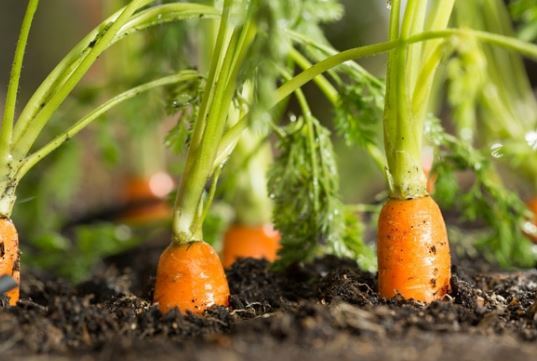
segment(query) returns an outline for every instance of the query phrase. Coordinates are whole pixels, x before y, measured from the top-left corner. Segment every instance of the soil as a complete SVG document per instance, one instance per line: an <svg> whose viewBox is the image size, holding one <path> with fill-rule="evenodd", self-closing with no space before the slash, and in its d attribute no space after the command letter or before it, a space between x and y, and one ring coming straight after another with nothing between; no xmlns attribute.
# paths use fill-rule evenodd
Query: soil
<svg viewBox="0 0 537 361"><path fill-rule="evenodd" d="M375 275L360 271L353 262L327 257L305 266L295 266L283 272L273 272L266 261L245 259L235 263L227 273L232 295L229 308L215 307L202 316L183 315L176 311L163 316L151 303L151 279L160 249L155 247L136 250L108 259L106 265L90 280L76 286L43 275L27 274L23 284L21 301L18 307L0 309L0 359L5 360L188 360L377 360L381 361L398 360L532 360L537 352L537 271L499 272L474 261L459 261L453 272L451 296L427 306L398 299L389 301L379 298L376 292ZM126 266L137 265L133 270Z"/></svg>

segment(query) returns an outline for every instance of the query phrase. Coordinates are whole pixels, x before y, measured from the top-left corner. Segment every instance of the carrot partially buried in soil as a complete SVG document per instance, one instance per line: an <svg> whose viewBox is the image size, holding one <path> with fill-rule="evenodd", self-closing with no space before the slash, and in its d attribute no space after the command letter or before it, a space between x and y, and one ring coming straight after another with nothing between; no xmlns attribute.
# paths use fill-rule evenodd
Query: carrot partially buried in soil
<svg viewBox="0 0 537 361"><path fill-rule="evenodd" d="M195 241L180 245L171 244L161 255L157 271L154 299L158 304L161 312L165 313L177 307L183 312L188 311L195 313L201 313L206 309L214 305L228 305L229 289L222 265L218 256L212 247L203 241Z"/></svg>
<svg viewBox="0 0 537 361"><path fill-rule="evenodd" d="M0 218L0 276L4 276L6 275L11 277L19 284L20 280L19 263L19 243L17 231L11 220L4 218ZM6 293L6 295L9 299L9 305L15 306L19 298L19 286Z"/></svg>
<svg viewBox="0 0 537 361"><path fill-rule="evenodd" d="M425 302L430 302L441 297L450 291L450 256L448 239L443 217L437 204L430 196L420 198L405 200L390 199L384 206L380 215L378 229L378 270L379 291L382 296L390 298L398 294L407 299L413 299Z"/></svg>
<svg viewBox="0 0 537 361"><path fill-rule="evenodd" d="M430 170L430 162L424 163L422 157L424 153L423 141L424 123L428 110L434 79L442 56L431 56L435 51L437 44L425 43L419 48L402 46L390 52L386 87L384 125L384 142L388 167L389 198L381 212L378 225L377 251L378 259L378 284L380 296L391 298L399 294L404 298L428 303L443 298L450 290L450 253L447 233L442 214L437 204L427 193L428 181L425 173ZM430 29L440 30L447 27L453 5L426 1L422 5L410 6L399 0L393 0L390 19L390 40L396 41ZM429 10L431 14L443 14L428 22L412 23L426 14ZM427 67L419 67L426 62Z"/></svg>
<svg viewBox="0 0 537 361"><path fill-rule="evenodd" d="M238 259L247 257L261 259L265 259L271 262L275 260L280 246L280 233L270 224L259 226L237 225L231 226L224 236L222 255L224 267L229 267Z"/></svg>

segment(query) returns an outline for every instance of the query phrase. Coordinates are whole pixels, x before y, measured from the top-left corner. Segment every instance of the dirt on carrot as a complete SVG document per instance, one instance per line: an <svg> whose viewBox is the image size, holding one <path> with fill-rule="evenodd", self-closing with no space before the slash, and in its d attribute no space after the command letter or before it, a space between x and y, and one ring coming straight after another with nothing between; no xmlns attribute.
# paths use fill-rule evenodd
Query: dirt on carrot
<svg viewBox="0 0 537 361"><path fill-rule="evenodd" d="M179 308L180 311L201 314L208 308L216 305L227 306L229 302L229 288L220 259L212 247L207 243L200 241L179 245L171 244L160 256L157 270L154 299L162 313L166 313L175 308Z"/></svg>
<svg viewBox="0 0 537 361"><path fill-rule="evenodd" d="M381 212L379 220L377 249L379 270L379 293L385 297L392 298L399 294L405 298L425 302L430 302L441 299L450 292L450 254L447 233L442 214L436 202L430 197L424 197L408 200L401 200L391 199L387 201Z"/></svg>
<svg viewBox="0 0 537 361"><path fill-rule="evenodd" d="M236 224L230 227L224 236L222 254L223 264L225 268L229 267L240 258L250 258L265 259L271 262L275 260L280 246L280 236L279 232L275 230L271 224L259 226L238 225Z"/></svg>

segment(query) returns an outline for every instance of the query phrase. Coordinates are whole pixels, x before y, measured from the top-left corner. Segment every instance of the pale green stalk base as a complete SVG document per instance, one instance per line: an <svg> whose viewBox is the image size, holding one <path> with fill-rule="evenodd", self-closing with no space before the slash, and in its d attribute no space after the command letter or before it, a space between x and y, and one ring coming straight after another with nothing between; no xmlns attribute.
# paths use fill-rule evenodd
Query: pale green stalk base
<svg viewBox="0 0 537 361"><path fill-rule="evenodd" d="M17 185L16 181L10 180L0 183L0 217L10 218L17 198L15 192Z"/></svg>
<svg viewBox="0 0 537 361"><path fill-rule="evenodd" d="M270 145L264 141L265 137L254 133L253 131L247 129L238 144L230 160L229 169L238 173L229 175L235 178L232 204L236 212L235 221L240 224L255 226L263 225L271 222L272 214L272 202L269 197L267 190L267 173L272 161L272 156Z"/></svg>

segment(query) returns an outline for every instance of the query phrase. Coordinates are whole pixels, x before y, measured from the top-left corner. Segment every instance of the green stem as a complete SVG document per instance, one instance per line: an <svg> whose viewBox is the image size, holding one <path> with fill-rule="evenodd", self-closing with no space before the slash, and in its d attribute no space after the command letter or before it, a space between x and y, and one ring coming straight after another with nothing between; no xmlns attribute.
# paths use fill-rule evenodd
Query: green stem
<svg viewBox="0 0 537 361"><path fill-rule="evenodd" d="M424 26L427 9L427 0L409 0L406 9L401 31L401 36L405 38L414 34L424 31ZM422 43L416 43L408 47L407 61L407 65L405 68L405 77L408 83L408 88L410 91L414 88L417 81L418 73L421 66L421 53L423 45Z"/></svg>
<svg viewBox="0 0 537 361"><path fill-rule="evenodd" d="M52 71L38 88L24 108L15 126L13 138L17 142L27 130L30 123L34 123L37 115L49 101L52 95L61 89L67 81L80 66L83 60L87 58L90 50L94 48L95 42L107 28L109 24L116 22L125 9L125 8L112 15L80 41ZM148 9L134 15L124 24L109 43L105 44L97 56L112 45L129 35L152 26L189 18L210 18L218 16L218 11L212 7L195 4L182 3L180 4L167 4ZM145 6L155 0L142 0L137 8Z"/></svg>
<svg viewBox="0 0 537 361"><path fill-rule="evenodd" d="M217 40L207 83L188 152L185 169L177 194L174 210L173 226L174 242L180 244L202 239L203 198L205 185L213 172L216 153L225 125L235 87L239 66L232 67L238 53L245 53L245 49L237 49L237 43L244 37L235 29L229 29L229 19L232 0L226 0L223 5L223 12L220 23ZM230 30L232 34L226 49L224 49L224 43L229 37Z"/></svg>
<svg viewBox="0 0 537 361"><path fill-rule="evenodd" d="M0 174L4 174L10 159L10 154L12 138L13 126L15 115L17 97L19 86L25 51L28 41L30 31L34 16L37 10L39 4L39 0L29 0L22 24L18 41L16 48L10 76L8 88L5 100L4 116L3 117L0 132Z"/></svg>
<svg viewBox="0 0 537 361"><path fill-rule="evenodd" d="M47 122L86 73L97 58L109 45L123 25L124 25L135 11L139 9L140 5L146 0L133 0L125 9L117 19L108 29L100 39L96 40L91 49L76 69L72 73L61 87L52 95L50 99L42 108L30 124L28 124L27 128L15 142L13 151L15 160L22 159L28 152Z"/></svg>
<svg viewBox="0 0 537 361"><path fill-rule="evenodd" d="M35 91L23 109L17 121L15 127L13 136L14 140L18 139L23 131L27 128L28 125L45 104L47 99L53 94L55 89L60 86L84 58L89 50L90 45L107 26L107 24L114 23L126 8L123 8L108 18L81 40L56 66ZM145 0L144 6L155 0Z"/></svg>
<svg viewBox="0 0 537 361"><path fill-rule="evenodd" d="M109 100L78 121L64 132L56 137L51 141L32 154L25 158L17 172L16 182L18 183L26 173L42 159L48 155L85 128L107 111L123 102L155 88L178 83L192 81L200 76L196 71L184 71L179 74L168 76L140 85L122 93Z"/></svg>
<svg viewBox="0 0 537 361"><path fill-rule="evenodd" d="M412 34L401 32L399 35L399 13L393 9L391 14L390 23L390 39L401 39L404 45L396 48L389 54L387 75L384 122L384 141L386 157L388 162L389 193L391 197L407 199L426 195L426 179L421 169L421 147L422 129L416 126L411 113L410 102L408 95L408 84L406 71L410 71L408 64L408 45L405 40ZM412 14L412 9L407 8L407 16ZM402 31L410 31L408 26L403 27ZM411 1L409 5L417 5L416 1Z"/></svg>
<svg viewBox="0 0 537 361"><path fill-rule="evenodd" d="M333 106L337 106L340 99L338 91L324 76L320 75L314 78L314 80L317 84L319 88L328 100ZM380 149L374 144L366 144L366 150L369 154L381 172L385 175L386 165L386 158ZM294 49L293 48L290 54L292 59L304 70L309 69L312 65L304 56Z"/></svg>
<svg viewBox="0 0 537 361"><path fill-rule="evenodd" d="M339 100L339 94L335 87L330 83L326 77L320 75L316 77L315 76L314 80L319 88L323 93L328 100L335 106ZM301 69L305 70L313 65L299 52L293 48L289 54L291 58L294 62L299 65Z"/></svg>
<svg viewBox="0 0 537 361"><path fill-rule="evenodd" d="M441 39L445 39L455 36L473 36L480 41L504 48L508 50L520 53L532 59L537 60L537 45L527 43L520 40L505 36L467 29L446 29L444 30L428 31L411 36L405 40L399 39L355 48L344 51L328 57L305 70L286 82L278 88L274 97L271 107L275 106L290 95L296 90L323 73L347 61L382 54L403 45ZM243 130L247 125L248 119L246 115L226 132L219 147L218 154L220 159L225 159L231 152L235 146Z"/></svg>
<svg viewBox="0 0 537 361"><path fill-rule="evenodd" d="M300 33L290 30L286 31L294 41L298 43L318 50L324 53L326 57L335 55L340 52L331 47L318 42L313 39L306 36ZM383 82L381 81L361 67L359 64L354 61L350 61L345 65L347 65L369 81L377 85L383 85ZM317 59L318 62L323 59Z"/></svg>

